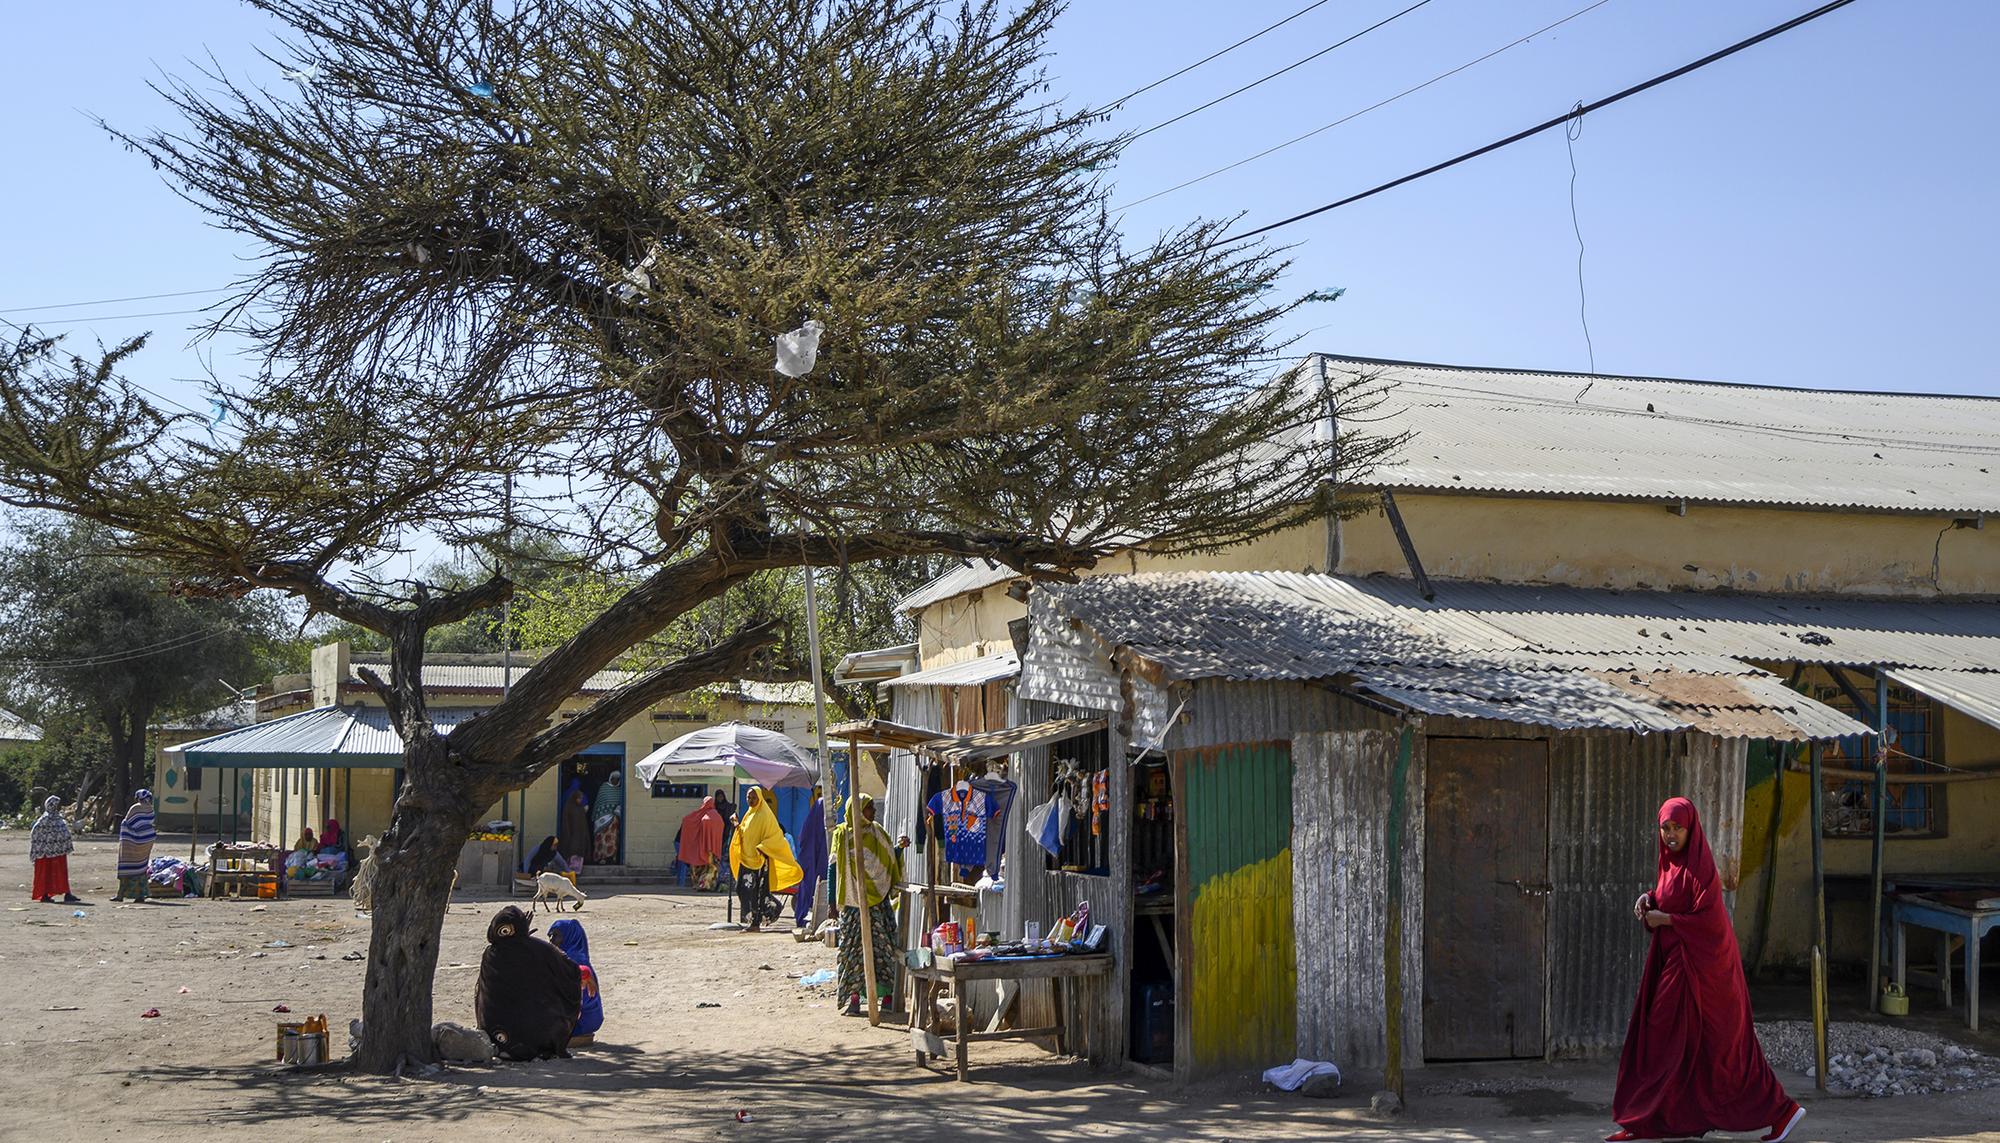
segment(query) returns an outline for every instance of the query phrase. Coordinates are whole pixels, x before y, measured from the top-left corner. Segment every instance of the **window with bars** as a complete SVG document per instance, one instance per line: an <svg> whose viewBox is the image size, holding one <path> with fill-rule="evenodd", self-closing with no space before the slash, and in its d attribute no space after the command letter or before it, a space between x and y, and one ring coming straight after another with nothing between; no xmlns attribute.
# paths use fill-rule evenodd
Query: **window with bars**
<svg viewBox="0 0 2000 1143"><path fill-rule="evenodd" d="M1888 687L1887 725L1889 729L1888 777L1884 809L1885 836L1893 838L1936 838L1945 836L1944 802L1946 787L1942 784L1896 781L1896 775L1935 772L1944 769L1943 745L1936 731L1934 704L1926 697L1901 687ZM1863 838L1873 836L1873 779L1828 776L1825 780L1823 836L1831 838ZM1824 748L1821 760L1828 769L1873 770L1875 743L1869 737L1835 739ZM1868 721L1859 706L1839 687L1821 687L1813 697L1860 720Z"/></svg>

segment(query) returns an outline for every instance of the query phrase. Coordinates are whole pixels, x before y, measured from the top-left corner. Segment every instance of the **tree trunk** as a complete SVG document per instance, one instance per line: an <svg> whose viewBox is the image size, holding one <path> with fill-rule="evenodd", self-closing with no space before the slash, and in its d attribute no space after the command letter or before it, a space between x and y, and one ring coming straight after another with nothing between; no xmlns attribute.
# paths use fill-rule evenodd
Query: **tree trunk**
<svg viewBox="0 0 2000 1143"><path fill-rule="evenodd" d="M488 805L447 756L446 741L427 735L408 745L405 754L406 783L376 855L370 947L363 1001L363 1036L355 1060L359 1071L391 1073L404 1059L424 1064L436 1058L431 1036L433 983L444 916L447 911L457 860L476 816Z"/></svg>

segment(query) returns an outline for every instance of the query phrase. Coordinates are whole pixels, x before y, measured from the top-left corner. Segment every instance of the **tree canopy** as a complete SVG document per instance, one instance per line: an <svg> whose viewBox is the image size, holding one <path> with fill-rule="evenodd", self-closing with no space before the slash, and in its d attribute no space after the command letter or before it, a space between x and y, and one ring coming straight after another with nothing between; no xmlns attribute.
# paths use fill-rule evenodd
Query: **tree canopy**
<svg viewBox="0 0 2000 1143"><path fill-rule="evenodd" d="M0 368L0 482L14 503L69 512L115 529L128 551L167 566L191 589L229 597L269 588L386 637L392 666L378 688L406 740L408 780L383 845L362 1064L386 1070L404 1053L428 1055L429 980L450 855L474 814L663 696L741 672L783 635L776 619L735 626L552 726L550 717L592 672L761 573L920 556L986 556L1033 575L1063 575L1125 545L1183 552L1227 545L1341 509L1340 482L1364 471L1380 442L1296 448L1346 393L1270 379L1282 262L1265 248L1225 242L1226 222L1198 221L1135 245L1107 219L1104 176L1121 144L1091 134L1092 115L1051 100L1044 56L1055 0L941 6L928 0L252 0L288 30L263 75L203 74L162 84L182 122L153 132L110 127L220 227L255 239L263 253L214 321L260 348L262 371L221 391L241 434L208 442L119 379L120 351L93 363L25 339ZM498 604L516 589L502 571L470 584L387 581L368 572L419 535L491 552L508 536L541 534L623 587L490 710L440 738L425 715L421 676L427 633ZM815 362L778 369L773 342L795 330L819 333Z"/></svg>

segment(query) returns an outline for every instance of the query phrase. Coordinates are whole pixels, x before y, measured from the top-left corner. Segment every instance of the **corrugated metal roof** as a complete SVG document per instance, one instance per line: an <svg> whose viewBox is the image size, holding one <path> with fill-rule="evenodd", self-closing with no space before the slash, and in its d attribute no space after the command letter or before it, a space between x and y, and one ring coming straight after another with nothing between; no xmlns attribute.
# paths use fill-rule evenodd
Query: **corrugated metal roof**
<svg viewBox="0 0 2000 1143"><path fill-rule="evenodd" d="M876 681L892 678L914 668L919 660L919 644L912 642L882 648L851 652L841 657L833 672L833 681L840 684Z"/></svg>
<svg viewBox="0 0 2000 1143"><path fill-rule="evenodd" d="M1328 372L1337 380L1366 377L1386 387L1384 404L1367 414L1365 431L1414 434L1402 453L1370 474L1369 483L1405 488L1915 511L1981 513L2000 511L2000 398L1790 389L1625 376L1555 374L1327 356ZM1310 357L1294 376L1316 385L1316 370Z"/></svg>
<svg viewBox="0 0 2000 1143"><path fill-rule="evenodd" d="M502 690L504 668L498 665L478 665L439 663L426 663L423 670L425 690L469 690L498 692ZM592 675L579 689L579 693L599 693L613 690L637 677L634 672L619 670L603 670ZM383 661L357 661L350 664L350 683L363 684L357 670L366 666L386 680L389 676L389 665ZM518 664L511 667L511 683L518 684L532 668L534 664Z"/></svg>
<svg viewBox="0 0 2000 1143"><path fill-rule="evenodd" d="M1057 719L961 736L940 738L925 744L925 749L950 762L961 763L990 759L1067 740L1105 729L1108 722L1104 719Z"/></svg>
<svg viewBox="0 0 2000 1143"><path fill-rule="evenodd" d="M1885 672L1890 679L1939 701L1989 725L2000 728L2000 673L1904 668L1898 668Z"/></svg>
<svg viewBox="0 0 2000 1143"><path fill-rule="evenodd" d="M392 768L402 765L404 743L384 708L360 706L322 707L168 748L181 753L187 767L297 768ZM434 709L429 712L432 724L443 734L477 712L469 709Z"/></svg>
<svg viewBox="0 0 2000 1143"><path fill-rule="evenodd" d="M1986 604L1682 592L1621 592L1599 589L1435 582L1436 599L1426 603L1408 581L1383 577L1355 578L1276 572L1190 572L1088 577L1074 584L1039 584L1035 596L1161 666L1169 678L1305 678L1347 673L1360 663L1454 666L1471 654L1527 656L1576 667L1576 656L1614 656L1622 669L1633 656L1664 666L1688 655L1688 666L1716 659L2000 671L2000 607Z"/></svg>
<svg viewBox="0 0 2000 1143"><path fill-rule="evenodd" d="M1020 670L1020 659L1016 653L1010 650L913 672L890 679L882 685L890 687L931 686L975 686L1016 676Z"/></svg>
<svg viewBox="0 0 2000 1143"><path fill-rule="evenodd" d="M1688 724L1651 703L1639 700L1601 679L1585 673L1472 667L1376 668L1362 670L1357 679L1367 690L1426 714L1501 720L1566 729L1628 730L1639 733L1681 730Z"/></svg>
<svg viewBox="0 0 2000 1143"><path fill-rule="evenodd" d="M1721 737L1804 741L1873 735L1871 728L1838 710L1791 689L1782 680L1768 674L1715 676L1668 671L1647 673L1605 672L1598 677L1682 720L1684 726Z"/></svg>
<svg viewBox="0 0 2000 1143"><path fill-rule="evenodd" d="M0 709L0 741L40 741L44 734L43 729L11 711Z"/></svg>
<svg viewBox="0 0 2000 1143"><path fill-rule="evenodd" d="M1004 565L990 565L983 560L967 562L944 573L899 601L895 608L900 612L918 611L932 604L963 594L1021 577L1019 573Z"/></svg>

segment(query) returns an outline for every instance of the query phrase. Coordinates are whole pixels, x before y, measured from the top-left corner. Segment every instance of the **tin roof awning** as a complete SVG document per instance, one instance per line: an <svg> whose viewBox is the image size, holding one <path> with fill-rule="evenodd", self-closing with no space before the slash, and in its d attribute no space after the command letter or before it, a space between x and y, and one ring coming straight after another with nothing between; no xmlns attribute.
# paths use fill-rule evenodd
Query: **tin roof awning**
<svg viewBox="0 0 2000 1143"><path fill-rule="evenodd" d="M1017 676L1020 670L1020 658L1012 649L984 656L917 671L890 679L883 685L891 687L922 686L976 686Z"/></svg>
<svg viewBox="0 0 2000 1143"><path fill-rule="evenodd" d="M881 719L866 719L829 726L826 732L830 747L852 741L859 743L862 748L909 750L941 738L941 732L933 729L916 727Z"/></svg>
<svg viewBox="0 0 2000 1143"><path fill-rule="evenodd" d="M880 648L851 652L841 657L833 672L833 681L839 684L888 680L915 669L919 663L918 644L913 642Z"/></svg>
<svg viewBox="0 0 2000 1143"><path fill-rule="evenodd" d="M1500 666L1368 668L1356 672L1361 688L1425 714L1523 723L1565 730L1623 730L1641 734L1693 730L1727 738L1817 741L1873 734L1864 723L1791 689L1770 674L1718 675L1678 671L1559 671Z"/></svg>
<svg viewBox="0 0 2000 1143"><path fill-rule="evenodd" d="M961 736L937 738L926 746L926 750L945 761L960 764L1002 757L1020 751L1049 745L1105 729L1108 721L1101 719L1060 719Z"/></svg>
<svg viewBox="0 0 2000 1143"><path fill-rule="evenodd" d="M2000 728L2000 672L1974 671L1916 668L1892 668L1884 671L1888 678L1990 726Z"/></svg>
<svg viewBox="0 0 2000 1143"><path fill-rule="evenodd" d="M401 768L405 747L385 708L357 706L322 707L167 748L180 754L189 768L298 769ZM431 710L432 724L442 735L477 712L469 709Z"/></svg>

